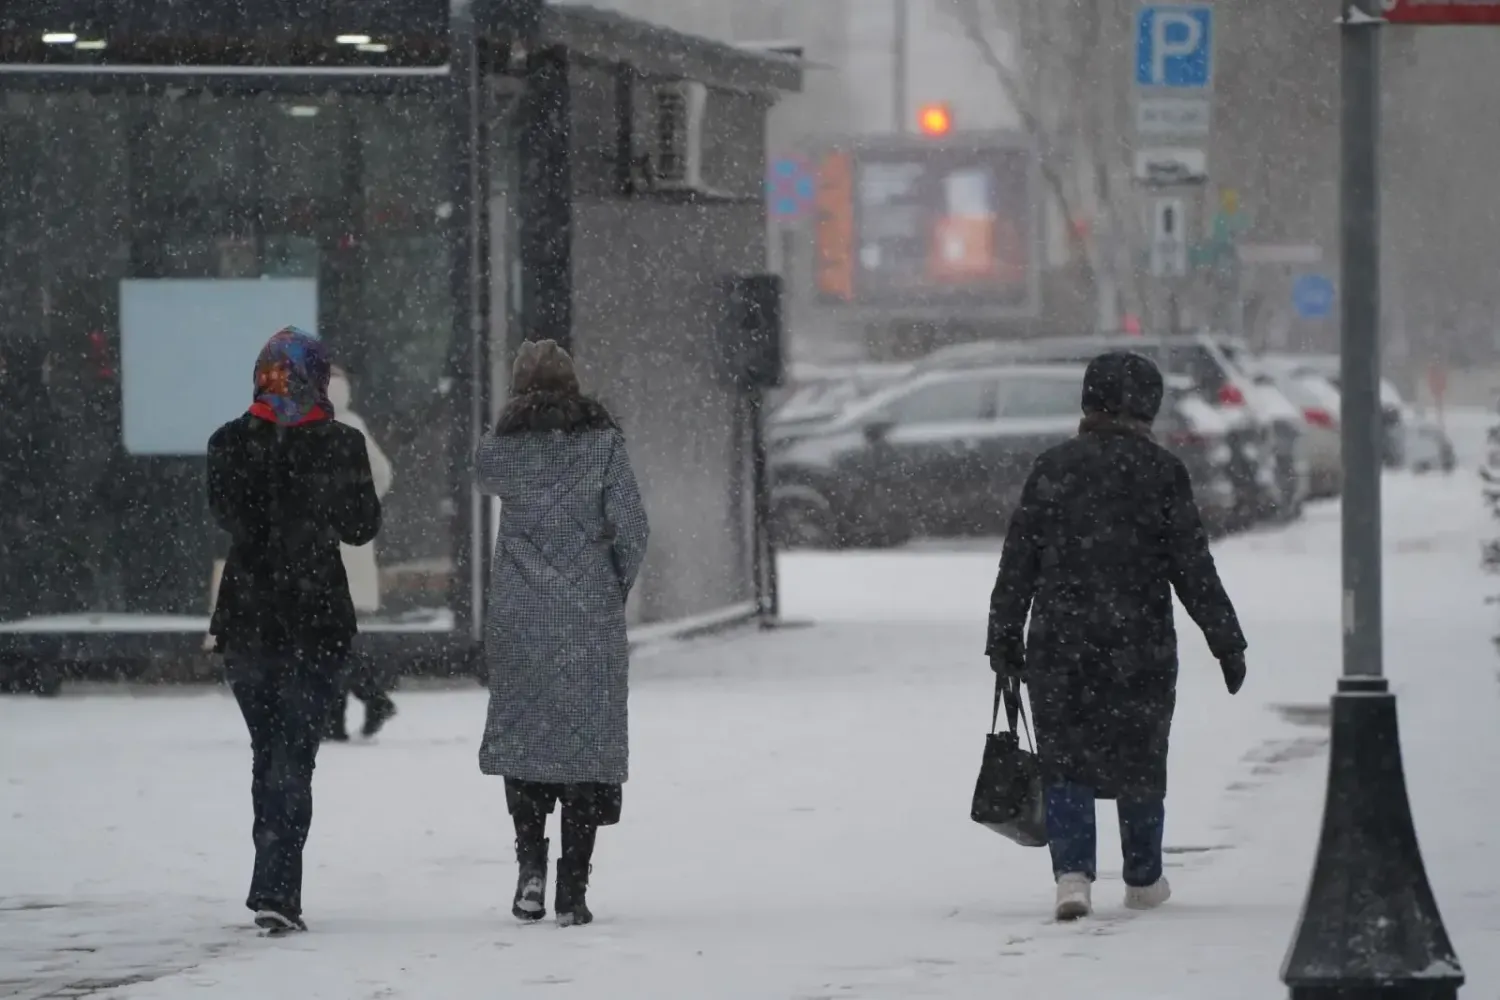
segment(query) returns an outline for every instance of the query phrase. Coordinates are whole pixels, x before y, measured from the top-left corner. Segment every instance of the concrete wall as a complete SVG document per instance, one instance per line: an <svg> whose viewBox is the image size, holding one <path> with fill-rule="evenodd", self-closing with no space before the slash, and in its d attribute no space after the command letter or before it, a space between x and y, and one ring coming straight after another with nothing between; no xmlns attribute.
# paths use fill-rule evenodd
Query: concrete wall
<svg viewBox="0 0 1500 1000"><path fill-rule="evenodd" d="M742 401L716 379L714 325L723 276L765 270L763 185L766 105L757 99L718 91L711 94L705 132L705 169L714 186L738 197L722 203L676 204L648 198L620 199L611 193L615 133L612 77L599 69L574 69L574 344L585 385L603 399L621 421L652 520L653 538L632 612L637 621L685 616L752 599L748 423Z"/></svg>

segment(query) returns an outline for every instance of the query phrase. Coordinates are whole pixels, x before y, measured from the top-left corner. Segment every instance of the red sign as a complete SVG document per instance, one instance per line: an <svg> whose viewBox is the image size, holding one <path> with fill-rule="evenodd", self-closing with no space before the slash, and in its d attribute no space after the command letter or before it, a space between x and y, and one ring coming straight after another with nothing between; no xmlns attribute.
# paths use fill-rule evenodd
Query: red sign
<svg viewBox="0 0 1500 1000"><path fill-rule="evenodd" d="M1500 0L1383 0L1384 17L1388 23L1418 25L1500 25Z"/></svg>
<svg viewBox="0 0 1500 1000"><path fill-rule="evenodd" d="M823 296L841 302L850 302L854 299L855 251L853 164L850 154L843 152L833 152L825 156L819 168L816 198L817 211L816 236L817 258L817 288Z"/></svg>

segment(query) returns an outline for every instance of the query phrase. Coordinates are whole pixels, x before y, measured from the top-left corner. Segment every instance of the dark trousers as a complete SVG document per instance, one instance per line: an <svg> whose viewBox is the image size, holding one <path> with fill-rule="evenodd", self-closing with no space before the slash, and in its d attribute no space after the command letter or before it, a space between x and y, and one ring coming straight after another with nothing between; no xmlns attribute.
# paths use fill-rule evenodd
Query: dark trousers
<svg viewBox="0 0 1500 1000"><path fill-rule="evenodd" d="M337 694L332 672L292 657L230 657L228 681L247 725L251 741L254 866L246 904L251 910L274 909L294 918L301 915L302 860L313 814L312 779L323 726Z"/></svg>
<svg viewBox="0 0 1500 1000"><path fill-rule="evenodd" d="M366 654L356 652L350 654L339 676L337 693L329 705L326 733L329 737L342 740L346 737L346 718L348 706L348 698L351 694L365 705L367 727L373 713L384 713L381 718L387 718L394 709L386 688L385 678L373 659Z"/></svg>
<svg viewBox="0 0 1500 1000"><path fill-rule="evenodd" d="M1055 877L1072 873L1085 874L1092 882L1097 872L1097 837L1094 789L1077 784L1065 783L1046 788L1046 816L1049 844ZM1123 860L1123 879L1126 885L1138 887L1152 885L1162 877L1163 867L1164 800L1120 798L1117 802Z"/></svg>
<svg viewBox="0 0 1500 1000"><path fill-rule="evenodd" d="M349 658L342 676L345 691L367 704L386 696L386 684L382 673L371 656L361 653L352 653Z"/></svg>
<svg viewBox="0 0 1500 1000"><path fill-rule="evenodd" d="M518 859L525 863L544 863L546 852L545 828L547 819L556 803L561 802L562 850L558 870L586 873L592 857L599 826L619 822L622 800L622 786L597 783L560 784L533 782L507 778L505 782L507 805L515 826Z"/></svg>

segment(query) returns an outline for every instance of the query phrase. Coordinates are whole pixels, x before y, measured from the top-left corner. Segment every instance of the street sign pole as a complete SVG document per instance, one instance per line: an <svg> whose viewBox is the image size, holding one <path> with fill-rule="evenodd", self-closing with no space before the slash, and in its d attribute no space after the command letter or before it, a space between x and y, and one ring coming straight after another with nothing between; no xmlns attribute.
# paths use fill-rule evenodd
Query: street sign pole
<svg viewBox="0 0 1500 1000"><path fill-rule="evenodd" d="M1190 227L1186 207L1209 180L1208 148L1214 73L1215 14L1212 4L1179 2L1141 3L1136 12L1132 88L1135 109L1134 174L1138 186L1154 196L1151 205L1149 272L1154 286L1149 294L1156 323L1176 334L1182 328L1181 297L1188 288Z"/></svg>
<svg viewBox="0 0 1500 1000"><path fill-rule="evenodd" d="M1379 40L1387 0L1339 0L1342 66L1341 171L1342 313L1341 342L1342 442L1345 475L1342 502L1343 672L1332 700L1329 775L1321 835L1310 884L1298 926L1280 973L1292 1000L1344 1000L1377 996L1384 1000L1455 1000L1464 977L1429 884L1414 829L1401 758L1395 699L1383 675L1381 560L1381 428L1379 342Z"/></svg>

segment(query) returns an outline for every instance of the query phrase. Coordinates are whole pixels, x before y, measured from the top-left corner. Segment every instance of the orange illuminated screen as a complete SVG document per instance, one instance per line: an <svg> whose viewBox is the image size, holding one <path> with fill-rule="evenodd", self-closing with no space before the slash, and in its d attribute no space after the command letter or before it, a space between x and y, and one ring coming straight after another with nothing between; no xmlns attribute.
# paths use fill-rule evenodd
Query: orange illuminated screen
<svg viewBox="0 0 1500 1000"><path fill-rule="evenodd" d="M999 215L995 210L994 179L984 170L960 169L950 172L944 179L942 208L929 229L928 278L940 284L976 283L1022 288L1026 282L1028 261L1022 234L1012 220Z"/></svg>
<svg viewBox="0 0 1500 1000"><path fill-rule="evenodd" d="M822 296L850 303L854 297L854 235L853 200L853 167L851 155L846 152L831 152L822 157L818 172L816 237L818 289Z"/></svg>
<svg viewBox="0 0 1500 1000"><path fill-rule="evenodd" d="M926 105L920 110L918 118L919 129L925 134L932 136L940 136L948 134L952 127L951 115L947 106L942 104Z"/></svg>

